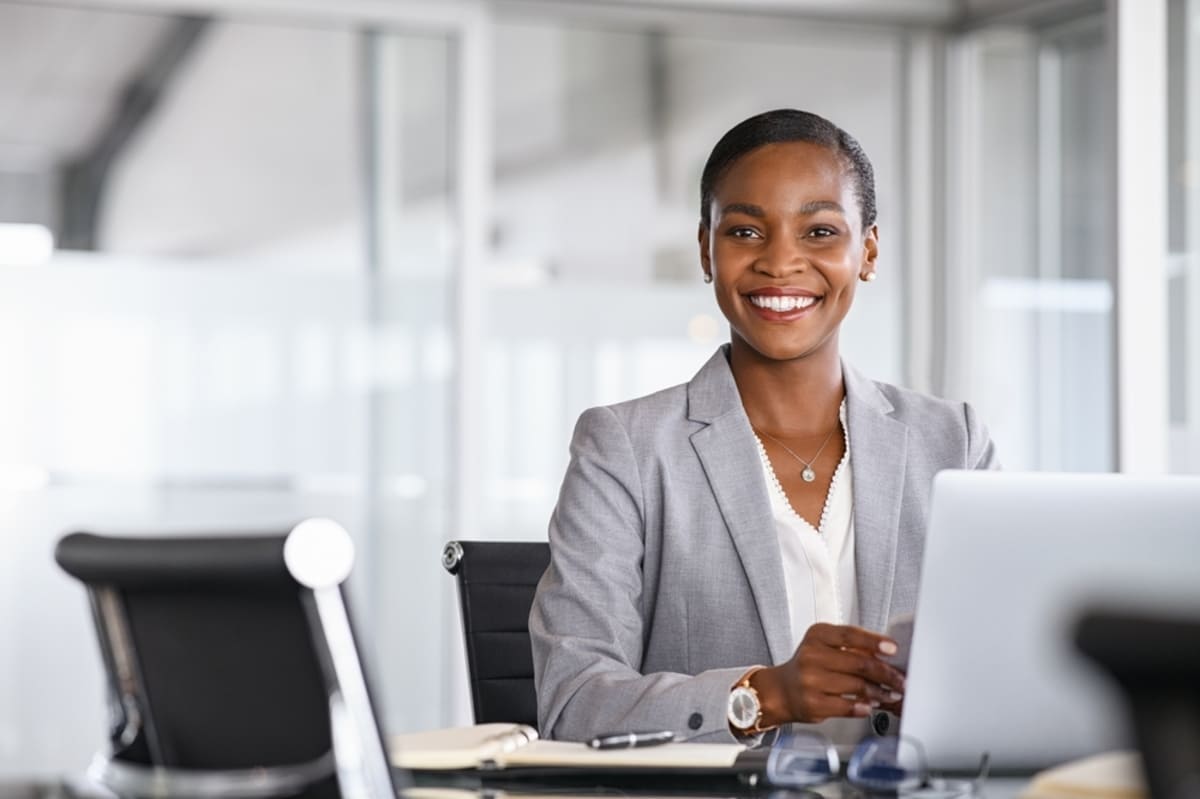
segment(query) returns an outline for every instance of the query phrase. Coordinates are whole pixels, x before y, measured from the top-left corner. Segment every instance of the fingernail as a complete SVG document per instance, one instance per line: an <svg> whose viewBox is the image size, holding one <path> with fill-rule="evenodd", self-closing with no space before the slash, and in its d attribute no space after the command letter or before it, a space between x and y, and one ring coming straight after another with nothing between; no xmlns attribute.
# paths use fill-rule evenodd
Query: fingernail
<svg viewBox="0 0 1200 799"><path fill-rule="evenodd" d="M898 692L892 691L889 695L889 701L895 702L901 700L904 696Z"/></svg>
<svg viewBox="0 0 1200 799"><path fill-rule="evenodd" d="M867 716L871 713L871 708L869 705L861 703L856 703L854 706L854 712L856 716Z"/></svg>
<svg viewBox="0 0 1200 799"><path fill-rule="evenodd" d="M894 655L898 650L897 645L890 641L882 641L879 645L879 650L886 655Z"/></svg>
<svg viewBox="0 0 1200 799"><path fill-rule="evenodd" d="M877 708L879 707L881 703L880 702L876 700L872 700L870 703L870 707L873 708Z"/></svg>

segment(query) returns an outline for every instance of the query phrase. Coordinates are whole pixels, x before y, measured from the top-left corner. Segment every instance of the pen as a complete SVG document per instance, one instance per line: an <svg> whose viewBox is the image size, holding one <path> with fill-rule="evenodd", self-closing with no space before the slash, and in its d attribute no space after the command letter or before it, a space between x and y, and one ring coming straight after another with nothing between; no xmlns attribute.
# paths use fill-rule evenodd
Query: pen
<svg viewBox="0 0 1200 799"><path fill-rule="evenodd" d="M668 730L663 731L613 733L600 735L591 739L589 746L594 749L605 750L614 749L635 748L659 745L671 742L674 738L674 733Z"/></svg>

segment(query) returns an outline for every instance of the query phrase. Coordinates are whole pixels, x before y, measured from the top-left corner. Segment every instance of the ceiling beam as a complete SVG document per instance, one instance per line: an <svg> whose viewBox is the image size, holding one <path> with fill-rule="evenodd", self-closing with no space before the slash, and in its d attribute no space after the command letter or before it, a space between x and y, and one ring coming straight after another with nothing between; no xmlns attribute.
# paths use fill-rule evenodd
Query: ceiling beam
<svg viewBox="0 0 1200 799"><path fill-rule="evenodd" d="M145 64L124 87L117 107L110 120L81 155L68 162L60 169L60 220L56 234L62 249L95 250L97 228L104 191L114 164L134 136L153 112L186 58L192 52L211 22L208 17L179 17L172 23Z"/></svg>

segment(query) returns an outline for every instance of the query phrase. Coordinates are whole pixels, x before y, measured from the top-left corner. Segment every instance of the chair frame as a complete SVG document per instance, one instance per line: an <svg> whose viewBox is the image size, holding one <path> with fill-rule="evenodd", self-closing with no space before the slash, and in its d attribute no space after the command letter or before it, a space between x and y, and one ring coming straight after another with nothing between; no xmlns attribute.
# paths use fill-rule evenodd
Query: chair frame
<svg viewBox="0 0 1200 799"><path fill-rule="evenodd" d="M328 519L309 519L284 535L234 537L123 537L74 532L60 540L54 556L63 569L86 585L106 672L115 724L108 751L96 754L87 776L120 796L177 795L199 797L231 796L262 797L294 794L320 780L336 775L343 794L393 799L396 790L341 587L353 563L353 543L344 528ZM166 764L154 728L154 708L143 707L147 695L119 581L112 577L113 570L139 575L136 579L169 581L172 570L180 572L182 553L210 546L212 541L222 548L241 547L260 556L266 548L278 547L286 574L296 583L321 673L330 714L331 750L310 762L245 769L191 769ZM145 750L136 753L149 761L149 765L120 756L120 747L132 746L142 736ZM158 563L150 552L162 556Z"/></svg>

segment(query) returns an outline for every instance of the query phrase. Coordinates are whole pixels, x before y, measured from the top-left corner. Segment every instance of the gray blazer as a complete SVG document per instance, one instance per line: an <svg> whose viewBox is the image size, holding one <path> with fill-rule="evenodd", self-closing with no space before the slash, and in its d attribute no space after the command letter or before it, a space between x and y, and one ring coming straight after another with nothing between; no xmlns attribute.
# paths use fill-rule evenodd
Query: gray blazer
<svg viewBox="0 0 1200 799"><path fill-rule="evenodd" d="M540 730L546 737L581 740L602 732L665 729L692 740L733 741L725 716L728 691L749 665L783 663L793 654L781 556L756 443L730 368L727 345L718 350L690 382L636 400L583 412L571 442L571 459L549 527L552 563L539 584L530 619ZM852 469L857 578L861 626L883 631L890 617L914 610L933 476L944 468L994 468L994 447L972 408L868 380L843 363Z"/></svg>

